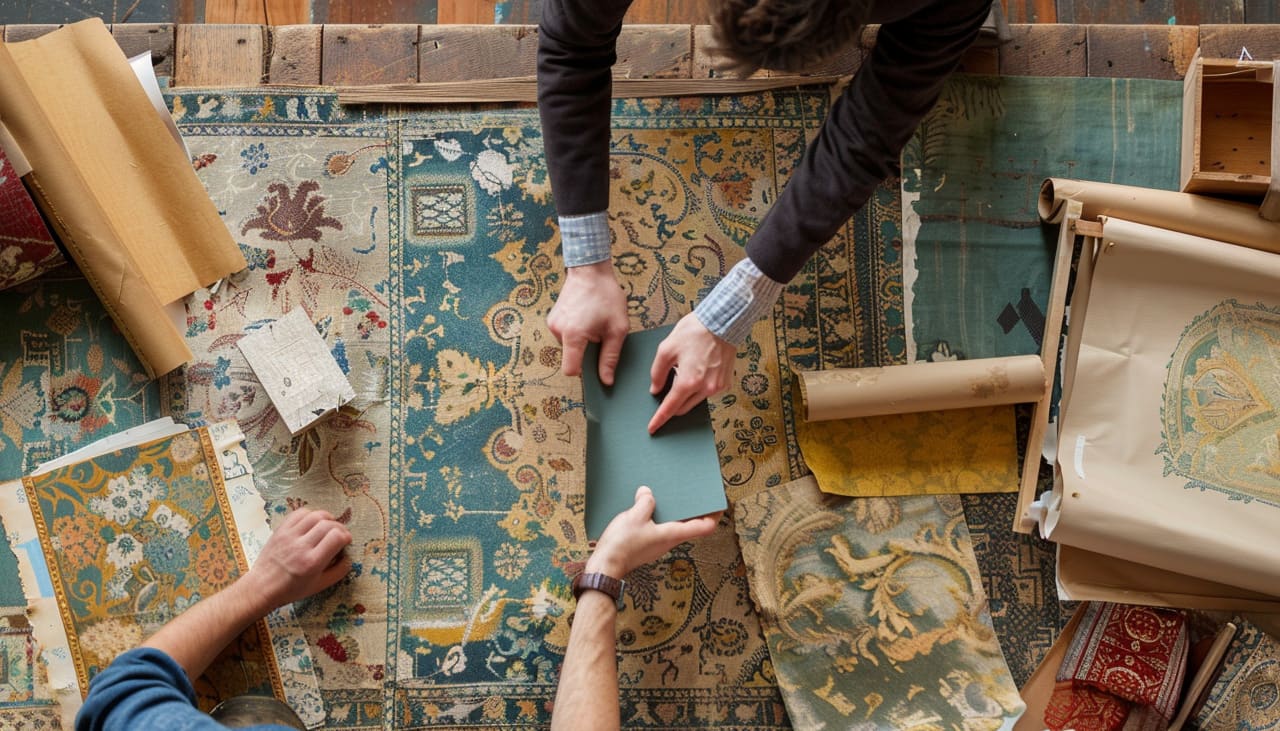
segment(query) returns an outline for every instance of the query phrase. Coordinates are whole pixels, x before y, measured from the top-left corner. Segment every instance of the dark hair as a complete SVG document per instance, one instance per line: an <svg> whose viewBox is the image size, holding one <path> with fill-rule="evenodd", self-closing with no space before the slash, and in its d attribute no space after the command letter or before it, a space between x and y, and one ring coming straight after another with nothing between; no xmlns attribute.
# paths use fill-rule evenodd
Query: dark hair
<svg viewBox="0 0 1280 731"><path fill-rule="evenodd" d="M789 71L798 71L827 57L854 40L869 15L873 0L719 0L711 18L713 41L711 51L716 57L716 68L745 77L760 68Z"/></svg>

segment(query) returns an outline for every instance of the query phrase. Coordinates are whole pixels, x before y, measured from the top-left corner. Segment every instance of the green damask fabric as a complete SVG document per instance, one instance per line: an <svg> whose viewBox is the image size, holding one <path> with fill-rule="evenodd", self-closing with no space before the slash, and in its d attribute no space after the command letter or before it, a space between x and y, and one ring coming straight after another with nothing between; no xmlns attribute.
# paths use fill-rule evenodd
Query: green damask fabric
<svg viewBox="0 0 1280 731"><path fill-rule="evenodd" d="M746 564L751 574L752 595L760 610L779 682L796 728L917 731L1012 728L1024 707L995 637L959 497L851 498L822 494L811 476L746 497L735 504L735 519Z"/></svg>

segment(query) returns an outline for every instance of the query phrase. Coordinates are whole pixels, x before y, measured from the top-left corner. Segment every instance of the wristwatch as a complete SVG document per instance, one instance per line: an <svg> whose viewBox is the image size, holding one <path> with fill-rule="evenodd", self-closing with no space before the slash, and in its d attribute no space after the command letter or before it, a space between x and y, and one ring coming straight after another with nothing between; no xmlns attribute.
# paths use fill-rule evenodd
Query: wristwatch
<svg viewBox="0 0 1280 731"><path fill-rule="evenodd" d="M626 582L602 573L581 573L572 580L572 592L576 601L585 590L597 590L612 598L615 602L618 611L622 611L624 607L623 601Z"/></svg>

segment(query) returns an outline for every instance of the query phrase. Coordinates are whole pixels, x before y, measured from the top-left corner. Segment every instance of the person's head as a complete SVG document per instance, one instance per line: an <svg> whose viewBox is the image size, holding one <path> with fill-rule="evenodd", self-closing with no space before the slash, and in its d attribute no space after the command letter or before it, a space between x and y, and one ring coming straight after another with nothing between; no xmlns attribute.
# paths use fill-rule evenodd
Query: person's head
<svg viewBox="0 0 1280 731"><path fill-rule="evenodd" d="M760 68L785 71L798 71L827 57L849 43L856 42L858 33L869 15L873 0L717 0L712 11L713 51L718 57L716 66L744 77Z"/></svg>

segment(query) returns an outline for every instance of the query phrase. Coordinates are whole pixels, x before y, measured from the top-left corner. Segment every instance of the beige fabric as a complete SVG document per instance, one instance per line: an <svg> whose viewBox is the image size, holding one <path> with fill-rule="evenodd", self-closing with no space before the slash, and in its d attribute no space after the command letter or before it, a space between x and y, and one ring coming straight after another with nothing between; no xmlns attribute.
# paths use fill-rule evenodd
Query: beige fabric
<svg viewBox="0 0 1280 731"><path fill-rule="evenodd" d="M1060 544L1057 555L1057 576L1061 598L1076 601L1105 601L1153 606L1209 610L1280 612L1280 598L1123 560Z"/></svg>
<svg viewBox="0 0 1280 731"><path fill-rule="evenodd" d="M0 116L33 169L28 179L43 210L148 371L154 378L186 362L192 356L180 333L163 312L167 305L247 265L181 149L175 145L103 22L92 18L26 42L0 46Z"/></svg>
<svg viewBox="0 0 1280 731"><path fill-rule="evenodd" d="M1280 533L1275 530L1280 508L1260 500L1237 499L1221 490L1189 489L1187 477L1168 473L1161 450L1166 378L1172 355L1189 324L1230 299L1243 303L1280 303L1280 258L1258 251L1109 218L1098 255L1072 383L1070 404L1061 423L1058 459L1061 477L1041 530L1050 540L1128 561L1267 594L1280 586L1280 565L1273 558L1280 550Z"/></svg>

